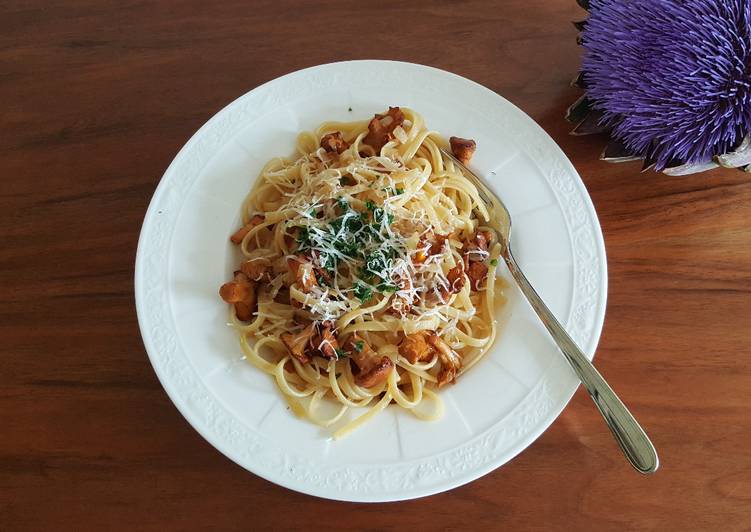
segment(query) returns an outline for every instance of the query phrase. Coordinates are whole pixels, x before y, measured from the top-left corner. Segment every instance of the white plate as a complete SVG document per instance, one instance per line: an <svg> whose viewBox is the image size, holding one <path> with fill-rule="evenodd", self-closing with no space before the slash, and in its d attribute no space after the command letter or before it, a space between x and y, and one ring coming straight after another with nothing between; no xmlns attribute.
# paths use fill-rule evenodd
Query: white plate
<svg viewBox="0 0 751 532"><path fill-rule="evenodd" d="M240 203L264 163L273 156L291 155L296 134L325 120L365 119L391 105L408 106L423 115L429 127L444 134L475 138L479 147L472 163L507 204L513 219L513 241L518 261L550 307L589 357L593 355L603 323L607 284L605 252L601 232L591 201L576 171L551 138L524 113L494 92L459 76L420 65L383 61L358 61L323 65L289 74L250 91L215 115L189 140L166 171L154 195L143 224L136 261L135 288L139 325L151 362L171 400L199 433L228 457L254 473L291 489L321 497L353 501L386 501L413 498L444 491L480 477L511 459L537 438L563 410L579 383L512 282L499 342L484 360L442 393L447 412L441 421L426 424L394 406L345 440L333 442L326 431L293 416L269 377L241 360L235 333L226 324L226 307L218 296L218 287L228 278L239 260L227 237L238 225Z"/></svg>

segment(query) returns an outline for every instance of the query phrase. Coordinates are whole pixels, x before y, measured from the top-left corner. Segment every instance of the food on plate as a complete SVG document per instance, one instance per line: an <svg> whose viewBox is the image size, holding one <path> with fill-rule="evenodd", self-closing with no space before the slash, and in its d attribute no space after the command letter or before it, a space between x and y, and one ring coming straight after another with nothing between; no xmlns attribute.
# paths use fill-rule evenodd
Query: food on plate
<svg viewBox="0 0 751 532"><path fill-rule="evenodd" d="M316 131L299 134L295 157L270 159L242 204L240 226L229 238L243 255L231 280L220 287L220 295L230 306L231 321L248 361L272 376L293 411L323 426L335 426L334 437L343 437L394 402L421 419L436 419L443 415L439 389L452 384L487 352L496 337L495 311L502 296L496 288L496 267L501 250L496 233L486 225L488 212L475 187L438 148L450 146L456 158L468 164L476 149L475 141L452 136L449 143L426 127L421 116L408 108L392 107L368 120L344 123L324 122ZM368 407L364 413L348 420L347 410Z"/></svg>

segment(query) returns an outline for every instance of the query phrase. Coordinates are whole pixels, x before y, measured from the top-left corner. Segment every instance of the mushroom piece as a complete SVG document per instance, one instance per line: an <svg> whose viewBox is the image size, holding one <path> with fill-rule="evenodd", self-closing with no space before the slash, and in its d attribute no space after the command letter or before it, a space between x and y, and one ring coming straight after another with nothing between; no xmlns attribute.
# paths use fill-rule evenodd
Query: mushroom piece
<svg viewBox="0 0 751 532"><path fill-rule="evenodd" d="M244 321L251 321L257 302L257 284L249 279L245 274L240 271L235 271L233 280L222 285L219 290L220 297L225 301L234 305L236 315L239 320Z"/></svg>
<svg viewBox="0 0 751 532"><path fill-rule="evenodd" d="M298 285L303 292L308 293L311 291L314 286L318 286L313 265L304 255L299 255L287 259L287 263L290 270L293 274Z"/></svg>
<svg viewBox="0 0 751 532"><path fill-rule="evenodd" d="M350 358L355 364L359 372L355 377L355 383L364 387L372 387L382 383L387 379L390 372L393 368L394 364L388 356L381 356L379 359L378 355L367 342L356 334L353 334L345 344L345 350L350 353Z"/></svg>
<svg viewBox="0 0 751 532"><path fill-rule="evenodd" d="M344 350L348 352L350 356L350 358L361 372L370 370L377 360L377 354L368 343L355 332L347 341L344 345Z"/></svg>
<svg viewBox="0 0 751 532"><path fill-rule="evenodd" d="M443 235L437 234L434 238L430 248L430 254L435 255L439 254L443 251L446 241L449 237L449 235Z"/></svg>
<svg viewBox="0 0 751 532"><path fill-rule="evenodd" d="M464 266L462 262L458 262L456 266L449 271L446 276L449 285L444 294L443 286L441 292L444 299L450 294L454 294L460 292L465 283Z"/></svg>
<svg viewBox="0 0 751 532"><path fill-rule="evenodd" d="M472 238L464 243L464 254L468 262L481 261L485 259L489 255L488 251L492 236L491 232L487 230L477 230Z"/></svg>
<svg viewBox="0 0 751 532"><path fill-rule="evenodd" d="M404 122L405 117L399 107L390 107L386 114L376 114L373 119L369 122L368 127L369 133L363 138L363 143L373 147L378 154L381 149L393 136L393 131Z"/></svg>
<svg viewBox="0 0 751 532"><path fill-rule="evenodd" d="M471 262L467 271L467 276L469 277L471 289L474 291L480 290L481 285L486 279L489 269L487 265L483 262Z"/></svg>
<svg viewBox="0 0 751 532"><path fill-rule="evenodd" d="M299 362L304 364L309 362L310 358L306 352L306 350L315 332L315 325L312 323L296 334L288 333L283 333L280 338L292 356L298 360Z"/></svg>
<svg viewBox="0 0 751 532"><path fill-rule="evenodd" d="M425 262L429 256L440 254L443 250L448 235L434 235L431 233L421 237L417 245L417 249L412 258L412 262L415 264L420 264Z"/></svg>
<svg viewBox="0 0 751 532"><path fill-rule="evenodd" d="M327 152L341 154L349 147L349 143L345 141L340 131L336 131L325 135L321 138L320 145Z"/></svg>
<svg viewBox="0 0 751 532"><path fill-rule="evenodd" d="M252 229L256 226L264 222L264 216L260 215L253 216L249 222L235 232L230 238L233 243L239 245L248 233Z"/></svg>
<svg viewBox="0 0 751 532"><path fill-rule="evenodd" d="M406 335L399 345L399 353L407 359L412 364L422 361L430 360L436 352L434 346L428 342L428 337L433 333L426 331L418 331L418 332Z"/></svg>
<svg viewBox="0 0 751 532"><path fill-rule="evenodd" d="M355 378L355 382L360 386L369 388L382 383L387 379L394 366L392 360L387 356L382 356L380 360L373 366L371 370L366 373L360 373Z"/></svg>
<svg viewBox="0 0 751 532"><path fill-rule="evenodd" d="M319 326L320 332L313 338L312 345L324 358L331 359L336 359L339 348L339 344L336 336L334 333L335 324L330 321L324 321Z"/></svg>
<svg viewBox="0 0 751 532"><path fill-rule="evenodd" d="M249 259L243 262L240 267L242 272L252 281L259 281L263 280L267 281L271 281L271 261L267 258L252 258L254 259Z"/></svg>
<svg viewBox="0 0 751 532"><path fill-rule="evenodd" d="M418 243L415 252L412 257L412 261L415 265L424 263L429 256L431 246L429 244L424 238L421 238Z"/></svg>
<svg viewBox="0 0 751 532"><path fill-rule="evenodd" d="M428 342L437 350L442 366L438 376L438 384L439 388L450 382L454 383L456 378L457 372L461 367L462 364L460 356L449 347L440 337L433 333L428 338Z"/></svg>
<svg viewBox="0 0 751 532"><path fill-rule="evenodd" d="M395 293L390 307L387 312L392 315L402 318L406 317L411 311L413 304L413 298L411 294L414 285L411 279L405 276L406 277L400 277L397 283L399 290ZM408 291L405 295L404 291Z"/></svg>
<svg viewBox="0 0 751 532"><path fill-rule="evenodd" d="M471 139L466 139L452 136L449 140L453 155L465 165L469 163L476 150L476 142Z"/></svg>

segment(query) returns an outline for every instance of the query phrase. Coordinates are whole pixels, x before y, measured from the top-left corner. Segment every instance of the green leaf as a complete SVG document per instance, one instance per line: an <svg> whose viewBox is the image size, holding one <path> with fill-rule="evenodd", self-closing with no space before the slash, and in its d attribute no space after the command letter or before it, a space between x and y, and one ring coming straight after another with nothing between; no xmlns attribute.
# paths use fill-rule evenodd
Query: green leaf
<svg viewBox="0 0 751 532"><path fill-rule="evenodd" d="M381 292L383 293L390 292L394 292L398 290L398 286L392 283L386 282L384 282L377 285L377 289Z"/></svg>
<svg viewBox="0 0 751 532"><path fill-rule="evenodd" d="M356 258L359 253L359 247L355 241L349 241L345 239L340 239L333 243L335 249L345 255L352 258Z"/></svg>
<svg viewBox="0 0 751 532"><path fill-rule="evenodd" d="M364 348L364 341L360 340L359 340L354 343L355 350L358 352L362 352L362 351Z"/></svg>
<svg viewBox="0 0 751 532"><path fill-rule="evenodd" d="M298 244L298 248L302 250L303 249L310 247L312 243L310 237L310 233L307 227L300 227L296 240Z"/></svg>
<svg viewBox="0 0 751 532"><path fill-rule="evenodd" d="M326 254L322 253L320 256L321 263L324 268L330 272L333 273L337 265L337 261L335 256L331 254Z"/></svg>
<svg viewBox="0 0 751 532"><path fill-rule="evenodd" d="M364 303L372 299L372 288L359 282L354 285L355 296L363 303Z"/></svg>
<svg viewBox="0 0 751 532"><path fill-rule="evenodd" d="M490 264L495 267L496 266L498 265L498 260L496 259L492 259L491 261L490 259Z"/></svg>

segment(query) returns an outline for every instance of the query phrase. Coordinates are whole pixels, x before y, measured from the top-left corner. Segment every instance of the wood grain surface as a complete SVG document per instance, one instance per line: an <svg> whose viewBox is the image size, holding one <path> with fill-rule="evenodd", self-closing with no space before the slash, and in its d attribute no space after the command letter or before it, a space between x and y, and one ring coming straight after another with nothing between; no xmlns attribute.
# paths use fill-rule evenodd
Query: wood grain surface
<svg viewBox="0 0 751 532"><path fill-rule="evenodd" d="M568 85L581 57L571 22L583 15L573 0L517 0L490 2L200 1L74 1L4 0L0 5L0 209L0 530L222 530L227 529L426 530L742 530L751 528L751 305L751 179L739 171L715 171L691 177L668 177L641 170L637 164L609 165L597 160L604 139L571 137L561 115L578 93ZM572 159L593 198L606 238L610 284L607 314L596 363L648 431L660 452L662 468L654 477L642 477L629 468L587 396L581 391L547 432L512 462L476 481L447 493L409 502L373 505L332 502L288 491L242 470L201 438L180 415L159 385L140 340L133 299L133 268L140 225L157 182L177 151L200 125L231 100L271 78L311 65L357 58L388 58L432 65L468 77L500 93L538 121Z"/></svg>

